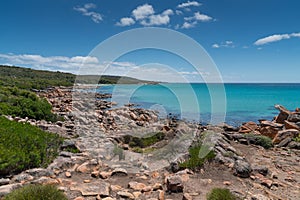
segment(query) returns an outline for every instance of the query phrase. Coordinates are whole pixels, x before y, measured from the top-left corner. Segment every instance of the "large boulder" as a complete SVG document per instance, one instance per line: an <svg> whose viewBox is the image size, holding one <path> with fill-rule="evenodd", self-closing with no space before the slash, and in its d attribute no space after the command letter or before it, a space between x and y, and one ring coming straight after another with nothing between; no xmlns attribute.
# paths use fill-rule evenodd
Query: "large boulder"
<svg viewBox="0 0 300 200"><path fill-rule="evenodd" d="M179 175L175 175L173 176L169 176L167 179L167 190L171 192L177 192L175 193L182 192L183 192L183 188L184 188L182 179Z"/></svg>
<svg viewBox="0 0 300 200"><path fill-rule="evenodd" d="M298 136L299 134L299 130L295 129L289 129L285 130L279 131L275 138L274 138L272 142L274 143L272 144L277 144L284 140L285 139L289 137L289 138L293 138Z"/></svg>
<svg viewBox="0 0 300 200"><path fill-rule="evenodd" d="M253 132L257 130L258 130L259 127L258 126L255 122L249 121L251 122L244 123L240 128L239 132L242 133L248 133Z"/></svg>
<svg viewBox="0 0 300 200"><path fill-rule="evenodd" d="M287 120L291 122L300 122L300 113L292 113L288 116Z"/></svg>
<svg viewBox="0 0 300 200"><path fill-rule="evenodd" d="M263 127L259 129L259 132L263 135L268 137L272 139L274 139L278 133L279 130L278 129L271 126L265 126L267 127Z"/></svg>
<svg viewBox="0 0 300 200"><path fill-rule="evenodd" d="M279 123L283 124L286 119L287 121L287 119L291 113L291 112L284 107L280 105L275 105L275 108L279 110L280 111L279 115L275 118L275 122L278 123Z"/></svg>
<svg viewBox="0 0 300 200"><path fill-rule="evenodd" d="M300 123L299 122L297 123L292 122L285 120L284 123L286 129L295 129L300 130Z"/></svg>
<svg viewBox="0 0 300 200"><path fill-rule="evenodd" d="M242 178L246 178L250 177L250 175L252 171L251 165L246 161L241 160L237 160L234 165L234 175L238 176Z"/></svg>

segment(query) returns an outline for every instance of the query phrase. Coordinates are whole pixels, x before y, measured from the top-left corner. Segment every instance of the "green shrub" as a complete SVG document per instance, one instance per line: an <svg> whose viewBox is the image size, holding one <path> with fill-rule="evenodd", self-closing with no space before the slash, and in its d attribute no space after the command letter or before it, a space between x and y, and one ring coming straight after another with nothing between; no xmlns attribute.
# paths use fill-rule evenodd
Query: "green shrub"
<svg viewBox="0 0 300 200"><path fill-rule="evenodd" d="M128 135L124 137L125 143L128 143L130 147L134 148L135 147L145 148L150 146L164 139L165 135L165 134L161 132L157 132L157 133L148 134L148 136L142 137L138 137L128 136Z"/></svg>
<svg viewBox="0 0 300 200"><path fill-rule="evenodd" d="M15 190L6 196L5 196L4 200L67 200L67 198L62 191L59 191L55 186L51 185L27 185L22 188Z"/></svg>
<svg viewBox="0 0 300 200"><path fill-rule="evenodd" d="M189 158L187 161L180 163L179 167L180 166L182 168L188 168L194 170L196 170L203 165L205 161L209 161L212 160L216 156L213 150L210 150L208 146L197 144L196 146L192 146L189 150ZM201 149L205 151L202 152L208 152L203 157L199 156L200 152Z"/></svg>
<svg viewBox="0 0 300 200"><path fill-rule="evenodd" d="M207 195L207 200L234 200L237 198L227 189L219 188L215 188L208 194Z"/></svg>
<svg viewBox="0 0 300 200"><path fill-rule="evenodd" d="M57 156L59 147L62 143L62 139L58 135L45 132L36 127L32 126L29 124L24 124L9 120L4 117L0 117L0 176L12 174L17 173L30 168L39 167L45 167Z"/></svg>
<svg viewBox="0 0 300 200"><path fill-rule="evenodd" d="M49 121L57 121L58 116L51 112L52 106L48 103L46 99L42 99L38 97L35 93L27 91L28 90L19 89L15 87L6 87L0 86L0 114L16 116L24 118L27 117L32 119L41 120L43 119Z"/></svg>
<svg viewBox="0 0 300 200"><path fill-rule="evenodd" d="M272 141L272 139L266 136L260 135L258 135L250 133L245 135L248 140L249 142L250 140L250 143L264 147L266 149L268 149L272 147L273 146Z"/></svg>

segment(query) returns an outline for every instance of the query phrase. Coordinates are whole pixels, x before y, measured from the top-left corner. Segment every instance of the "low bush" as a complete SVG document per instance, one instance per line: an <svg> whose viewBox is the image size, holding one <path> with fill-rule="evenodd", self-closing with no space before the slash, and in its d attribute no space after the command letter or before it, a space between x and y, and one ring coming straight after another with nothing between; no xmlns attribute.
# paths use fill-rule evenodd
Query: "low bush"
<svg viewBox="0 0 300 200"><path fill-rule="evenodd" d="M23 118L27 117L31 119L51 121L57 121L58 116L51 112L52 107L47 101L46 99L41 99L34 93L27 90L19 89L15 87L6 87L0 86L0 114L5 115L17 116Z"/></svg>
<svg viewBox="0 0 300 200"><path fill-rule="evenodd" d="M22 188L15 190L9 194L3 199L6 200L67 200L67 198L63 192L58 190L55 186L51 185L27 185Z"/></svg>
<svg viewBox="0 0 300 200"><path fill-rule="evenodd" d="M165 134L161 132L158 132L153 134L154 133L147 135L149 136L139 137L135 137L127 135L124 139L126 144L130 144L128 145L133 148L136 147L145 148L150 146L164 139L165 138Z"/></svg>
<svg viewBox="0 0 300 200"><path fill-rule="evenodd" d="M37 167L45 167L57 156L59 147L62 143L62 139L58 135L45 132L36 127L32 126L29 124L24 124L9 120L4 117L0 117L0 176L3 176L20 172L27 169Z"/></svg>
<svg viewBox="0 0 300 200"><path fill-rule="evenodd" d="M214 188L207 196L207 200L235 200L237 199L228 189L218 188Z"/></svg>
<svg viewBox="0 0 300 200"><path fill-rule="evenodd" d="M268 149L272 147L273 146L272 141L272 139L266 136L260 135L258 135L250 133L251 134L245 134L246 137L248 141L252 144L258 145L264 147L266 149Z"/></svg>
<svg viewBox="0 0 300 200"><path fill-rule="evenodd" d="M202 166L205 162L205 161L209 161L212 160L216 156L213 150L210 150L209 147L208 147L204 145L198 144L189 148L189 159L184 162L180 163L179 167L180 166L182 168L188 168L194 170L196 170ZM199 156L201 148L203 152L206 152L206 155L203 156Z"/></svg>

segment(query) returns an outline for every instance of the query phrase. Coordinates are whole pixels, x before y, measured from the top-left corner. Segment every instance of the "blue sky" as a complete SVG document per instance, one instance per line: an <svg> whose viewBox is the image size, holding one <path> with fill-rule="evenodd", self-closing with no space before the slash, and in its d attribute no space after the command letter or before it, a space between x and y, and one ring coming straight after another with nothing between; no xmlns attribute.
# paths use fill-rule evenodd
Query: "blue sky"
<svg viewBox="0 0 300 200"><path fill-rule="evenodd" d="M200 1L159 0L29 0L23 1L12 0L0 2L0 23L1 27L0 36L0 64L16 65L41 69L66 71L77 73L82 60L91 67L101 67L105 61L88 55L100 43L114 35L134 28L151 27L158 27L171 29L184 34L198 42L208 53L216 64L225 82L299 82L300 66L300 11L300 0L205 0ZM171 81L176 81L174 76L167 71L171 68L188 80L196 81L193 78L194 72L188 62L171 53L147 49L123 55L112 63L109 72L113 74L127 75L126 70L136 71L132 75L138 78L155 79L165 79ZM147 77L138 75L149 73ZM87 73L93 73L87 69ZM205 76L205 71L201 75Z"/></svg>

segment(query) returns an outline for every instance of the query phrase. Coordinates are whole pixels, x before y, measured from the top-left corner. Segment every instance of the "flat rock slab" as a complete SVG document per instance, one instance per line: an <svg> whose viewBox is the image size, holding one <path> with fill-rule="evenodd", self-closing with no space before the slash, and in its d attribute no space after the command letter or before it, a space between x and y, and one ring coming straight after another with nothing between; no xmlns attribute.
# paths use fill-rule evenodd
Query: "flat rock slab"
<svg viewBox="0 0 300 200"><path fill-rule="evenodd" d="M70 190L75 191L80 191L83 197L84 196L95 196L99 195L105 197L109 196L109 188L110 184L103 182L96 181L98 182L85 183L79 184L70 188Z"/></svg>

